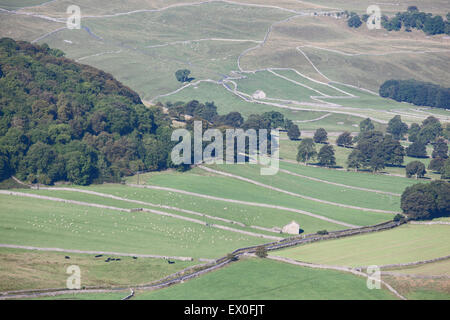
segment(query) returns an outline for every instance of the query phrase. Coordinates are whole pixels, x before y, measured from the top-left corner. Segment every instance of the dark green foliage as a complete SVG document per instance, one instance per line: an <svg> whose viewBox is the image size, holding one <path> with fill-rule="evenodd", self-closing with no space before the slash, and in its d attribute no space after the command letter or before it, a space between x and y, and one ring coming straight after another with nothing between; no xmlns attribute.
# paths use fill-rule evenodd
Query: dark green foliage
<svg viewBox="0 0 450 320"><path fill-rule="evenodd" d="M315 143L326 143L328 139L327 135L327 131L323 128L318 128L315 133L313 138Z"/></svg>
<svg viewBox="0 0 450 320"><path fill-rule="evenodd" d="M440 158L444 159L448 158L448 151L449 151L447 142L444 139L440 138L436 140L436 141L433 145L434 150L433 148L432 157L435 158Z"/></svg>
<svg viewBox="0 0 450 320"><path fill-rule="evenodd" d="M450 183L437 180L439 181L434 181L428 184L417 184L410 187L406 188L401 197L401 207L404 213L411 219L431 219L437 217L446 216L450 216Z"/></svg>
<svg viewBox="0 0 450 320"><path fill-rule="evenodd" d="M442 170L442 173L441 178L444 179L450 179L450 158L445 161L444 166Z"/></svg>
<svg viewBox="0 0 450 320"><path fill-rule="evenodd" d="M408 163L405 169L407 178L412 178L410 177L415 176L417 180L417 178L422 178L424 177L426 173L425 166L422 162L418 161L415 161Z"/></svg>
<svg viewBox="0 0 450 320"><path fill-rule="evenodd" d="M379 147L383 156L385 165L394 166L399 166L403 164L405 153L404 147L400 144L398 140L394 139L390 135L386 135L383 141Z"/></svg>
<svg viewBox="0 0 450 320"><path fill-rule="evenodd" d="M301 133L298 126L296 125L291 125L288 130L287 134L290 140L298 140L301 134Z"/></svg>
<svg viewBox="0 0 450 320"><path fill-rule="evenodd" d="M374 173L384 168L386 165L391 166L402 166L405 153L404 149L398 141L389 135L384 136L380 131L364 131L359 135L357 147L349 156L347 163L349 168L353 168L357 169L362 168L370 168Z"/></svg>
<svg viewBox="0 0 450 320"><path fill-rule="evenodd" d="M318 154L318 159L319 165L326 166L330 167L336 165L336 162L334 148L330 145L324 145L320 150Z"/></svg>
<svg viewBox="0 0 450 320"><path fill-rule="evenodd" d="M420 158L427 158L426 145L419 140L414 142L406 148L406 152L407 156L411 157Z"/></svg>
<svg viewBox="0 0 450 320"><path fill-rule="evenodd" d="M305 162L305 163L314 158L318 155L317 154L315 147L314 141L310 138L305 138L307 139L303 139L299 145L298 149L297 158L297 162L301 162L299 161Z"/></svg>
<svg viewBox="0 0 450 320"><path fill-rule="evenodd" d="M10 177L12 173L11 170L9 160L9 155L6 149L0 147L0 181L1 181Z"/></svg>
<svg viewBox="0 0 450 320"><path fill-rule="evenodd" d="M437 173L443 173L446 160L447 159L439 158L435 158L431 160L428 166L428 170L430 170Z"/></svg>
<svg viewBox="0 0 450 320"><path fill-rule="evenodd" d="M384 17L383 15L384 19L382 19L381 25L388 31L398 31L401 29L402 25L401 18L397 16L396 16L391 19L388 19L385 15Z"/></svg>
<svg viewBox="0 0 450 320"><path fill-rule="evenodd" d="M268 254L266 249L265 246L261 246L257 247L255 254L260 258L266 258Z"/></svg>
<svg viewBox="0 0 450 320"><path fill-rule="evenodd" d="M46 45L40 46L5 38L0 40L0 63L4 75L0 80L0 151L1 179L15 174L23 180L48 184L62 180L84 185L97 181L119 181L121 176L133 174L133 170L138 167L142 170L157 170L166 168L169 164L168 157L171 144L167 131L171 126L159 107L148 108L143 105L138 94L114 79L111 75L87 65L82 65L64 57L63 53ZM159 161L152 161L156 157Z"/></svg>
<svg viewBox="0 0 450 320"><path fill-rule="evenodd" d="M410 142L414 142L416 141L421 128L419 124L416 123L412 123L408 131L408 139Z"/></svg>
<svg viewBox="0 0 450 320"><path fill-rule="evenodd" d="M421 106L428 106L446 109L450 109L450 88L445 88L431 83L412 80L387 80L380 86L379 93L381 97L390 98L400 102L406 102Z"/></svg>
<svg viewBox="0 0 450 320"><path fill-rule="evenodd" d="M405 217L401 214L396 214L394 217L393 221L398 222L404 221L405 219Z"/></svg>
<svg viewBox="0 0 450 320"><path fill-rule="evenodd" d="M182 83L190 80L189 76L191 72L190 70L184 69L179 69L181 70L177 70L175 74L176 79L180 82L182 82Z"/></svg>
<svg viewBox="0 0 450 320"><path fill-rule="evenodd" d="M270 111L262 114L262 118L267 121L270 122L271 126L271 128L284 128L285 124L285 120L283 114L279 113L281 112L274 111Z"/></svg>
<svg viewBox="0 0 450 320"><path fill-rule="evenodd" d="M360 132L373 131L375 128L370 118L366 118L365 120L361 121L359 126L360 128Z"/></svg>
<svg viewBox="0 0 450 320"><path fill-rule="evenodd" d="M222 124L228 126L235 127L233 128L238 128L242 126L244 122L244 119L239 112L230 112L230 113L226 115L220 116L219 117L216 121L218 124Z"/></svg>
<svg viewBox="0 0 450 320"><path fill-rule="evenodd" d="M347 163L348 167L349 168L357 170L361 168L362 168L363 164L364 158L361 151L357 149L354 149L347 159Z"/></svg>
<svg viewBox="0 0 450 320"><path fill-rule="evenodd" d="M440 16L436 16L432 17L428 17L425 21L423 28L423 30L426 34L430 35L443 34L445 31L445 24L443 18Z"/></svg>
<svg viewBox="0 0 450 320"><path fill-rule="evenodd" d="M353 144L353 138L350 132L346 131L345 131L337 138L336 143L338 146L349 147L351 147Z"/></svg>
<svg viewBox="0 0 450 320"><path fill-rule="evenodd" d="M406 12L397 12L395 16L390 18L386 16L382 16L382 25L386 30L391 31L399 31L403 26L405 29L405 31L411 31L411 29L423 30L427 35L443 34L446 30L447 25L448 21L444 21L442 17L438 15L434 16L430 13L420 12L416 6L410 6Z"/></svg>
<svg viewBox="0 0 450 320"><path fill-rule="evenodd" d="M417 136L417 140L419 140L424 143L427 144L434 141L440 136L441 136L443 131L442 128L441 124L438 119L432 116L431 116L424 120L422 124L421 129Z"/></svg>
<svg viewBox="0 0 450 320"><path fill-rule="evenodd" d="M362 24L362 22L360 18L357 14L353 14L348 20L347 23L349 27L355 28L359 28Z"/></svg>
<svg viewBox="0 0 450 320"><path fill-rule="evenodd" d="M404 135L408 132L408 128L407 124L401 121L401 116L397 115L389 121L387 129L387 132L391 134L397 139L402 139Z"/></svg>

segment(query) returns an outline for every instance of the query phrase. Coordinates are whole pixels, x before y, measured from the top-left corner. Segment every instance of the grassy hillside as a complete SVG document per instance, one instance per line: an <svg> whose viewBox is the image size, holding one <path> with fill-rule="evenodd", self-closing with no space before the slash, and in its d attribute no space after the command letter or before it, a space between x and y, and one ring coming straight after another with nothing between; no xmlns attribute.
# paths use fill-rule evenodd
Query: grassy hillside
<svg viewBox="0 0 450 320"><path fill-rule="evenodd" d="M335 240L320 242L279 251L270 253L272 254L307 262L335 265L354 266L381 265L412 262L431 259L448 255L449 251L448 241L450 234L446 225L406 225L392 230L357 236Z"/></svg>
<svg viewBox="0 0 450 320"><path fill-rule="evenodd" d="M70 249L132 253L153 254L165 256L181 256L199 258L218 258L237 248L267 242L267 240L223 230L208 227L173 218L139 212L131 214L103 209L86 207L35 199L23 198L1 195L1 206L2 210L1 223L0 243L46 247L57 247L65 249Z"/></svg>
<svg viewBox="0 0 450 320"><path fill-rule="evenodd" d="M145 284L157 280L195 264L194 262L178 261L174 264L169 265L166 260L159 259L123 257L113 256L121 261L105 262L107 255L97 258L93 255L55 252L42 252L16 249L0 248L0 291L6 291L30 289L65 288L68 275L65 270L71 265L79 265L81 272L81 286L127 286L133 284ZM65 259L66 254L71 259Z"/></svg>
<svg viewBox="0 0 450 320"><path fill-rule="evenodd" d="M311 269L269 260L250 259L232 264L222 269L193 280L169 288L151 292L138 292L135 299L214 299L225 300L229 299L238 300L242 299L259 300L269 299L274 300L282 299L291 300L307 300L318 299L322 300L359 299L393 299L393 296L384 290L368 290L366 286L366 280L352 275L334 271Z"/></svg>

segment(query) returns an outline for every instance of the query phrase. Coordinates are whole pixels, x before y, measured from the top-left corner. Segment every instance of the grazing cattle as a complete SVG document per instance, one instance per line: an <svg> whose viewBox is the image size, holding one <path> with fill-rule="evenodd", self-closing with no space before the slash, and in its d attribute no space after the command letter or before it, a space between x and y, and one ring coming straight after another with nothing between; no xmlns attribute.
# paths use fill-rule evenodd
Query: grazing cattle
<svg viewBox="0 0 450 320"><path fill-rule="evenodd" d="M65 259L70 259L70 256L65 256Z"/></svg>
<svg viewBox="0 0 450 320"><path fill-rule="evenodd" d="M131 257L136 260L137 259L139 258L135 256Z"/></svg>
<svg viewBox="0 0 450 320"><path fill-rule="evenodd" d="M169 265L170 264L174 264L176 262L168 260Z"/></svg>

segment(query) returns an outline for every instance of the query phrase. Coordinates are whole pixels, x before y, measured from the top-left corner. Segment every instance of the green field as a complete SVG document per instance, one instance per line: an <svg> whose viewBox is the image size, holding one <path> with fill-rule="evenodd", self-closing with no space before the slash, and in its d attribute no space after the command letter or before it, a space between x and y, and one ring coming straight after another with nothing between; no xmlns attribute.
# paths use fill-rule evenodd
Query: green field
<svg viewBox="0 0 450 320"><path fill-rule="evenodd" d="M28 7L38 5L47 2L47 0L1 0L0 3L0 8L11 9L17 9L25 7Z"/></svg>
<svg viewBox="0 0 450 320"><path fill-rule="evenodd" d="M290 258L301 261L308 262L332 265L350 266L354 267L372 265L381 265L412 262L426 260L449 255L450 249L448 245L450 238L449 226L443 225L406 225L392 230L356 236L334 240L319 242L279 251L272 252L271 254Z"/></svg>
<svg viewBox="0 0 450 320"><path fill-rule="evenodd" d="M260 167L255 165L248 164L242 165L218 165L212 166L213 169L249 179L287 191L306 196L339 204L358 206L364 208L392 211L400 211L400 198L389 195L380 194L342 187L315 181L293 175L283 172L279 172L275 175L271 176L262 176L260 173Z"/></svg>
<svg viewBox="0 0 450 320"><path fill-rule="evenodd" d="M427 150L429 158L414 158L405 156L403 166L394 167L388 166L381 170L381 173L388 173L403 176L405 176L405 168L407 164L413 161L421 161L425 166L427 168L432 159L431 156L433 150L432 146L428 145ZM296 161L296 158L300 141L296 141L288 140L287 135L281 134L282 139L280 139L280 157L283 159L292 160ZM335 152L336 166L346 169L348 167L347 160L353 149L342 147L335 145L336 137L329 137L329 142L332 143ZM429 170L428 169L425 178L440 179L441 175ZM400 182L405 179L394 178L390 180ZM321 144L316 144L316 150L319 151L322 146ZM405 142L401 142L405 148L410 144ZM314 164L317 162L315 159L307 163ZM369 175L378 177L380 174L374 175L369 172ZM285 161L282 165L289 165ZM375 182L378 178L371 179ZM356 175L361 177L361 173ZM385 191L388 189L380 189ZM303 128L302 124L300 128ZM417 181L413 182L417 184ZM395 183L397 186L399 183Z"/></svg>
<svg viewBox="0 0 450 320"><path fill-rule="evenodd" d="M258 207L247 205L224 202L185 195L179 193L130 187L120 185L106 184L87 187L81 189L109 194L135 200L143 201L159 205L164 205L176 207L201 213L216 217L228 219L242 223L248 226L254 225L268 228L277 227L281 227L289 223L293 220L300 222L305 233L313 233L319 230L337 230L342 229L342 226L331 223L311 217L292 212L268 208ZM84 193L53 191L49 191L39 190L32 193L51 195L67 199L87 201ZM164 211L195 218L204 221L205 219L197 216L185 214L181 212L164 209ZM93 197L94 203L99 203L104 204L108 203L109 199L105 198ZM254 232L279 236L284 236L278 234L268 233L258 230L248 228L245 230ZM240 229L238 225L231 225L231 227ZM215 224L222 224L220 221L214 220Z"/></svg>
<svg viewBox="0 0 450 320"><path fill-rule="evenodd" d="M95 259L95 255L55 252L44 252L5 248L0 248L0 291L27 290L33 289L66 288L66 282L68 275L65 270L71 265L76 265L80 267L81 275L81 285L86 287L93 286L99 286L103 287L147 284L165 277L195 264L194 262L177 261L169 265L166 260L160 259L143 258L133 259L132 257L110 256L105 255ZM106 257L120 258L121 261L105 262ZM71 259L65 259L66 254Z"/></svg>
<svg viewBox="0 0 450 320"><path fill-rule="evenodd" d="M29 193L71 200L80 201L95 204L111 206L117 208L131 209L136 208L143 208L156 210L172 214L183 217L192 218L205 223L226 226L234 229L252 232L258 235L261 234L280 237L286 236L278 233L251 228L249 226L249 218L243 219L250 216L253 222L258 226L264 226L259 223L260 217L260 212L253 207L248 211L241 206L233 206L229 209L232 213L228 214L229 207L224 206L222 210L217 210L217 204L206 206L202 205L202 199L198 202L193 202L190 198L185 196L180 204L179 210L166 208L161 208L157 206L162 203L173 208L174 204L169 194L161 191L156 191L158 200L151 202L147 199L154 197L154 190L144 189L138 189L139 197L134 190L136 189L117 185L116 186L117 193L111 191L115 188L104 188L106 192L104 196L88 194L74 191L46 190L20 190ZM280 227L290 222L289 217L296 216L292 214L288 214L281 219L277 219L277 214L273 211L266 210L268 213L267 217L272 223L269 228L277 226ZM312 217L311 226L307 231L315 231L320 229L320 227L327 226L334 230L339 227L330 223L321 224ZM222 217L231 220L233 212L237 220L232 220L245 224L245 226L216 219L212 217ZM105 196L113 192L125 200L111 199ZM181 210L186 210L187 207L192 207L190 210L201 215L180 211ZM127 200L139 200L145 202L146 204L139 203L137 204ZM193 206L186 205L183 201L192 203ZM98 189L103 189L100 185ZM88 189L92 191L92 187ZM124 193L127 197L123 197ZM311 229L314 225L315 229ZM202 215L208 215L208 217Z"/></svg>
<svg viewBox="0 0 450 320"><path fill-rule="evenodd" d="M101 251L111 251L127 253L155 254L165 256L181 256L199 258L218 258L237 248L268 242L266 240L237 233L213 228L177 219L143 212L125 213L103 209L80 206L43 200L1 195L1 210L0 243L46 247L57 247L65 249L71 249Z"/></svg>
<svg viewBox="0 0 450 320"><path fill-rule="evenodd" d="M163 299L178 300L187 299L252 300L261 300L268 299L273 300L284 299L288 300L339 299L394 299L392 295L384 290L368 290L366 286L366 280L352 275L335 271L309 269L276 261L255 259L251 259L234 263L220 270L205 275L196 279L164 289L152 292L137 292L136 299Z"/></svg>
<svg viewBox="0 0 450 320"><path fill-rule="evenodd" d="M275 192L266 188L232 178L212 175L205 175L204 171L200 169L194 169L186 173L153 173L146 175L142 175L141 180L148 184L153 185L178 189L206 195L243 201L248 201L273 205L279 205L290 208L299 209L344 222L357 225L371 225L392 219L392 214L370 212L366 212L355 209L351 209L300 198L279 192Z"/></svg>
<svg viewBox="0 0 450 320"><path fill-rule="evenodd" d="M450 259L445 260L432 263L404 268L398 268L390 270L389 271L402 274L422 275L427 276L434 276L439 275L450 276Z"/></svg>

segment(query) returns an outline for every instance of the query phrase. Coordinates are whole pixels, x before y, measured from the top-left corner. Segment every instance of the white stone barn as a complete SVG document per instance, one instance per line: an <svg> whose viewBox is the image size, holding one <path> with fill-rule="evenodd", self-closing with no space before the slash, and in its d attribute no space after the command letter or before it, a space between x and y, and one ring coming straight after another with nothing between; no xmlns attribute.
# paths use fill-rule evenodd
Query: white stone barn
<svg viewBox="0 0 450 320"><path fill-rule="evenodd" d="M292 222L286 225L282 228L282 231L283 233L292 234L298 235L300 231L300 226L297 222L293 221Z"/></svg>
<svg viewBox="0 0 450 320"><path fill-rule="evenodd" d="M252 95L254 99L264 99L266 98L266 94L261 90L258 90Z"/></svg>

